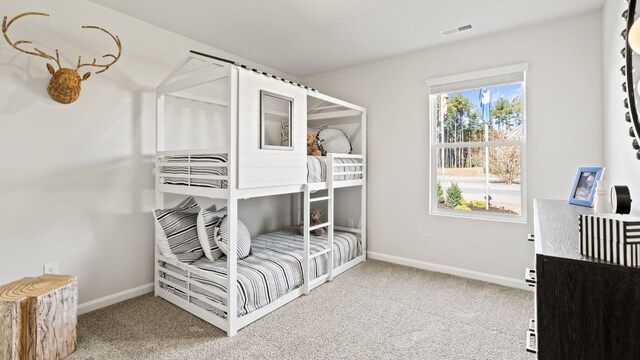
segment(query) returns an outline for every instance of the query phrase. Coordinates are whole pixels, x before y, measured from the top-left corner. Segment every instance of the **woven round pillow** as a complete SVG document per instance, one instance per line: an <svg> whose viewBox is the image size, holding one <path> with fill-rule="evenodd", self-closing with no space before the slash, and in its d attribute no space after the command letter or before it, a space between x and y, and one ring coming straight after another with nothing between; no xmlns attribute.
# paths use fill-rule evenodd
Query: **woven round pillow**
<svg viewBox="0 0 640 360"><path fill-rule="evenodd" d="M325 157L328 153L349 154L352 152L352 146L346 134L342 130L334 128L326 128L319 131L317 135L317 140L318 146L322 153Z"/></svg>
<svg viewBox="0 0 640 360"><path fill-rule="evenodd" d="M249 256L251 247L251 236L245 224L238 218L237 227L237 256L239 260ZM218 232L215 237L215 241L219 248L224 254L228 255L229 245L229 221L228 216L225 216L220 225Z"/></svg>

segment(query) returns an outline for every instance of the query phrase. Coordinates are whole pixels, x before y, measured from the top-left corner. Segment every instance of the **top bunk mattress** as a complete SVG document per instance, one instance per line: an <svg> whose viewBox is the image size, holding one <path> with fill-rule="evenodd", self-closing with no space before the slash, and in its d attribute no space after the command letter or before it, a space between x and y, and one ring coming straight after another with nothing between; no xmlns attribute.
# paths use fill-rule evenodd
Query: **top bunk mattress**
<svg viewBox="0 0 640 360"><path fill-rule="evenodd" d="M224 189L228 187L228 180L209 179L203 178L208 175L217 176L225 176L228 174L226 166L212 166L212 164L226 164L228 160L227 154L209 154L211 155L169 156L163 158L167 165L161 166L159 170L164 176L159 177L162 184L213 188ZM307 156L307 183L327 182L327 168L328 158L325 156ZM354 166L345 166L338 169L342 172L354 172L363 170L361 166L355 166L362 163L360 159L344 158L334 158L334 162L338 164L354 164ZM333 180L338 181L355 180L362 179L362 174L347 174L345 175L335 175ZM184 166L187 162L190 166ZM194 178L189 176L194 174Z"/></svg>
<svg viewBox="0 0 640 360"><path fill-rule="evenodd" d="M238 316L243 316L272 302L303 284L303 255L304 247L303 236L298 234L297 229L293 228L260 235L252 238L251 253L248 257L237 262L238 306ZM334 231L334 268L344 264L354 259L361 254L361 245L359 239L353 234L344 232ZM227 277L227 265L226 256L212 260L203 257L189 265L220 276ZM314 279L326 273L328 264L328 253L310 260L310 278ZM328 238L326 234L322 236L310 235L310 251L312 255L327 248ZM192 290L205 296L212 302L224 303L220 297L192 285ZM194 274L192 278L199 282L226 292L226 288L216 283ZM169 288L163 284L163 288L186 299L186 294L181 294L179 288ZM218 310L194 299L198 305L223 316ZM166 279L177 284L183 282L166 274ZM166 263L164 266L176 272L183 273L183 271Z"/></svg>
<svg viewBox="0 0 640 360"><path fill-rule="evenodd" d="M307 156L307 182L310 183L326 182L327 176L327 166L328 158L325 156ZM347 175L335 175L333 180L341 181L362 179L362 174L349 174ZM340 164L361 164L361 161L357 159L334 158L334 162ZM339 169L344 172L353 172L362 170L362 168L357 166L346 166Z"/></svg>
<svg viewBox="0 0 640 360"><path fill-rule="evenodd" d="M224 189L228 187L228 180L207 179L202 176L227 176L228 172L225 164L228 163L228 154L220 153L222 154L184 155L180 155L164 156L162 160L168 165L160 166L160 172L167 175L160 177L161 183L169 185L191 186ZM191 175L197 176L192 178Z"/></svg>

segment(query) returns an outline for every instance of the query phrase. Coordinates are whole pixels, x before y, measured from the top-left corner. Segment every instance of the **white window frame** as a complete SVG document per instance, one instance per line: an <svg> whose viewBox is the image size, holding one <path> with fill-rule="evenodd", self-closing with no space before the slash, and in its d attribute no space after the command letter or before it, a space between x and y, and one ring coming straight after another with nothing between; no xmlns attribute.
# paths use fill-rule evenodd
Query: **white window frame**
<svg viewBox="0 0 640 360"><path fill-rule="evenodd" d="M520 223L527 223L528 219L527 164L527 139L526 80L529 69L528 63L522 63L460 74L446 76L430 79L426 81L429 103L429 143L430 163L429 170L430 174L429 203L429 211L431 215L507 222ZM433 109L431 98L431 89L437 86L465 82L470 82L472 86L466 90L474 89L481 86L472 87L474 80L478 80L521 72L523 74L522 101L523 115L522 113L523 131L522 140L474 142L461 142L441 144L436 138L437 130L437 124L434 120L436 116L436 109ZM497 213L489 213L437 208L437 187L438 177L437 173L438 151L443 148L494 147L499 146L519 146L521 150L520 155L521 174L520 178L521 184L521 215L509 215ZM500 86L504 84L497 83L493 85L483 85L482 87Z"/></svg>

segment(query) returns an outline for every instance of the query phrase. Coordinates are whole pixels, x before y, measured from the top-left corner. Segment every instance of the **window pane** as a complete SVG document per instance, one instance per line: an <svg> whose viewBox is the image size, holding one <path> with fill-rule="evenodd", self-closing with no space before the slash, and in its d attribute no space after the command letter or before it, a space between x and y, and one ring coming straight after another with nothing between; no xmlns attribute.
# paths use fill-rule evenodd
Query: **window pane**
<svg viewBox="0 0 640 360"><path fill-rule="evenodd" d="M477 147L470 148L448 149L439 149L433 151L438 151L437 186L436 192L437 198L437 207L441 209L452 209L462 211L472 211L483 201L486 194L485 159L485 148Z"/></svg>
<svg viewBox="0 0 640 360"><path fill-rule="evenodd" d="M451 94L442 94L436 98L435 102L437 117L436 124L437 126L436 131L437 141L441 143L470 142L484 141L484 126L479 107L475 104L463 93L455 93Z"/></svg>
<svg viewBox="0 0 640 360"><path fill-rule="evenodd" d="M261 134L262 138L261 147L264 148L275 149L282 148L287 149L292 147L291 141L292 107L292 99L281 96L264 91L261 91Z"/></svg>
<svg viewBox="0 0 640 360"><path fill-rule="evenodd" d="M519 147L512 146L510 147L497 147L489 149L489 162L490 182L489 187L490 203L490 207L494 212L518 215L522 214L521 203L521 167L520 160L521 152Z"/></svg>
<svg viewBox="0 0 640 360"><path fill-rule="evenodd" d="M492 213L508 215L521 215L520 147L470 147L455 149L437 149L438 153L436 198L437 208L486 213ZM487 154L489 161L489 172L485 173Z"/></svg>
<svg viewBox="0 0 640 360"><path fill-rule="evenodd" d="M489 108L490 122L489 140L523 140L523 99L522 84L518 83L489 88L488 90L491 104Z"/></svg>
<svg viewBox="0 0 640 360"><path fill-rule="evenodd" d="M433 96L431 104L434 110L436 133L436 141L440 143L471 142L502 140L521 140L523 132L523 108L522 104L523 94L523 83L514 83L503 85L441 94Z"/></svg>

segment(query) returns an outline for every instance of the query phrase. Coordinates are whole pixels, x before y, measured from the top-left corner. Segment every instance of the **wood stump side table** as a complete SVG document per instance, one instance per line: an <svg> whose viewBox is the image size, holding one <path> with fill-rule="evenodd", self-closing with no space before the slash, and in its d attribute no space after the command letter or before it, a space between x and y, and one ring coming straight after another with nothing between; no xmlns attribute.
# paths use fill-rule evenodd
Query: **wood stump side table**
<svg viewBox="0 0 640 360"><path fill-rule="evenodd" d="M58 275L43 275L38 277L26 278L4 285L0 286L0 360L62 359L76 350L77 296L77 280L76 276Z"/></svg>

